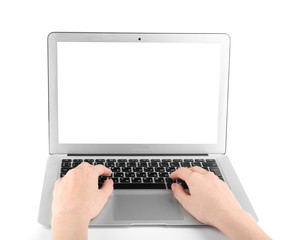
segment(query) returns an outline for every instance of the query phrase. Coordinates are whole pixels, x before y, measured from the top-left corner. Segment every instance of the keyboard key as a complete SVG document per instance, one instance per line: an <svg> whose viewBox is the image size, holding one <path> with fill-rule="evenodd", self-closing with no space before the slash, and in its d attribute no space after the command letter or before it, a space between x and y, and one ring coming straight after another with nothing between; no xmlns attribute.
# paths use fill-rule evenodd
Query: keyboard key
<svg viewBox="0 0 298 240"><path fill-rule="evenodd" d="M164 178L154 178L154 181L157 183L164 183Z"/></svg>
<svg viewBox="0 0 298 240"><path fill-rule="evenodd" d="M114 167L115 166L114 162L107 162L106 161L105 166L109 168L110 167Z"/></svg>
<svg viewBox="0 0 298 240"><path fill-rule="evenodd" d="M169 177L169 173L167 172L159 172L159 177Z"/></svg>
<svg viewBox="0 0 298 240"><path fill-rule="evenodd" d="M165 172L165 168L163 167L159 167L155 168L156 172Z"/></svg>
<svg viewBox="0 0 298 240"><path fill-rule="evenodd" d="M124 175L124 173L122 172L115 172L114 175L114 177L123 177Z"/></svg>
<svg viewBox="0 0 298 240"><path fill-rule="evenodd" d="M94 159L85 159L84 162L89 162L87 163L93 164L94 163Z"/></svg>
<svg viewBox="0 0 298 240"><path fill-rule="evenodd" d="M159 163L155 162L152 162L147 164L149 165L147 166L152 167L159 167Z"/></svg>
<svg viewBox="0 0 298 240"><path fill-rule="evenodd" d="M80 159L73 159L73 162L76 163L80 163L84 160Z"/></svg>
<svg viewBox="0 0 298 240"><path fill-rule="evenodd" d="M143 172L142 167L134 167L133 170L133 172Z"/></svg>
<svg viewBox="0 0 298 240"><path fill-rule="evenodd" d="M181 167L190 167L190 163L186 162L182 162L184 163L181 163Z"/></svg>
<svg viewBox="0 0 298 240"><path fill-rule="evenodd" d="M173 159L173 163L177 163L182 162L182 159Z"/></svg>
<svg viewBox="0 0 298 240"><path fill-rule="evenodd" d="M141 181L142 183L141 178L133 178L131 179L132 183L141 183Z"/></svg>
<svg viewBox="0 0 298 240"><path fill-rule="evenodd" d="M127 167L126 163L124 162L118 162L114 164L116 165L114 166L119 167Z"/></svg>
<svg viewBox="0 0 298 240"><path fill-rule="evenodd" d="M168 162L163 162L159 164L161 165L159 166L164 167L168 167L169 166Z"/></svg>
<svg viewBox="0 0 298 240"><path fill-rule="evenodd" d="M119 164L120 163L124 163L127 162L127 159L118 159Z"/></svg>
<svg viewBox="0 0 298 240"><path fill-rule="evenodd" d="M180 162L174 162L170 164L171 166L178 167L179 169L180 166Z"/></svg>
<svg viewBox="0 0 298 240"><path fill-rule="evenodd" d="M143 178L143 182L146 183L152 183L153 181L153 179L151 178Z"/></svg>
<svg viewBox="0 0 298 240"><path fill-rule="evenodd" d="M144 172L137 172L136 175L138 177L146 177L146 173ZM148 172L148 174L149 174L149 173Z"/></svg>
<svg viewBox="0 0 298 240"><path fill-rule="evenodd" d="M71 168L71 162L62 162L61 167L64 168Z"/></svg>
<svg viewBox="0 0 298 240"><path fill-rule="evenodd" d="M183 163L184 162L187 163L185 162L189 163L193 162L193 159L184 159Z"/></svg>
<svg viewBox="0 0 298 240"><path fill-rule="evenodd" d="M217 166L216 162L204 162L202 163L203 167L217 167Z"/></svg>
<svg viewBox="0 0 298 240"><path fill-rule="evenodd" d="M107 159L106 161L109 163L114 162L116 162L116 159Z"/></svg>
<svg viewBox="0 0 298 240"><path fill-rule="evenodd" d="M133 172L125 172L125 177L135 177L135 173Z"/></svg>
<svg viewBox="0 0 298 240"><path fill-rule="evenodd" d="M157 177L157 173L155 172L149 172L148 175L148 177Z"/></svg>
<svg viewBox="0 0 298 240"><path fill-rule="evenodd" d="M129 163L137 163L138 161L138 159L129 159Z"/></svg>
<svg viewBox="0 0 298 240"><path fill-rule="evenodd" d="M131 172L132 171L131 167L123 167L122 170L124 172Z"/></svg>
<svg viewBox="0 0 298 240"><path fill-rule="evenodd" d="M206 162L216 162L215 159L206 159Z"/></svg>
<svg viewBox="0 0 298 240"><path fill-rule="evenodd" d="M162 163L166 163L167 161L167 163L171 162L171 159L162 159Z"/></svg>
<svg viewBox="0 0 298 240"><path fill-rule="evenodd" d="M136 167L137 165L137 163L133 162L129 162L128 164L127 162L127 167Z"/></svg>
<svg viewBox="0 0 298 240"><path fill-rule="evenodd" d="M144 172L153 172L155 170L151 167L144 167Z"/></svg>
<svg viewBox="0 0 298 240"><path fill-rule="evenodd" d="M173 167L166 167L166 172L169 172L170 173L175 171L176 169Z"/></svg>
<svg viewBox="0 0 298 240"><path fill-rule="evenodd" d="M130 183L130 179L128 178L120 178L120 183Z"/></svg>
<svg viewBox="0 0 298 240"><path fill-rule="evenodd" d="M71 159L62 159L62 163L66 163L66 162L70 163L71 161Z"/></svg>
<svg viewBox="0 0 298 240"><path fill-rule="evenodd" d="M160 161L160 159L151 159L151 163L159 163Z"/></svg>
<svg viewBox="0 0 298 240"><path fill-rule="evenodd" d="M103 159L97 159L96 158L95 163L94 165L98 165L99 164L104 165L102 164L106 161Z"/></svg>
<svg viewBox="0 0 298 240"><path fill-rule="evenodd" d="M121 172L120 167L112 167L110 168L112 172Z"/></svg>

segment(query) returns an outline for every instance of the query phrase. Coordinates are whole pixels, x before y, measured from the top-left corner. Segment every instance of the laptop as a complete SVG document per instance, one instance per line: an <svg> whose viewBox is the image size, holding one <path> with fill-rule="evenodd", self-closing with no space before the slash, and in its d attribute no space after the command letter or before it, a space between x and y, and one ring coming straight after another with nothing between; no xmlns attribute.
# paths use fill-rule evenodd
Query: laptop
<svg viewBox="0 0 298 240"><path fill-rule="evenodd" d="M114 190L108 202L98 216L91 220L90 226L172 225L202 225L182 208L173 195L170 187L174 180L169 179L169 174L180 167L199 166L214 173L223 181L227 183L244 210L248 212L257 220L256 214L226 154L226 147L230 37L226 34L168 33L110 33L52 32L48 36L49 135L49 151L39 211L38 222L44 225L51 225L51 209L53 188L56 180L64 176L71 169L85 161L93 165L102 164L111 169L114 182ZM100 188L106 177L99 177L98 184ZM187 189L187 185L181 180L176 181Z"/></svg>

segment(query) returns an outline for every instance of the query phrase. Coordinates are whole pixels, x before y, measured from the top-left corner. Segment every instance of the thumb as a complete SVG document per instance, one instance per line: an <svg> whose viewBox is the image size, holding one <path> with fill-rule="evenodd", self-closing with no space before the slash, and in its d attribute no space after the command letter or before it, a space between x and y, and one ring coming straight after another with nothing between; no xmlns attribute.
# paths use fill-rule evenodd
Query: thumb
<svg viewBox="0 0 298 240"><path fill-rule="evenodd" d="M102 186L99 190L99 194L101 199L103 200L107 200L111 194L113 190L113 180L109 179L105 181L104 182Z"/></svg>
<svg viewBox="0 0 298 240"><path fill-rule="evenodd" d="M183 207L186 206L190 196L186 193L184 189L180 184L175 183L174 182L171 186L174 196L182 205Z"/></svg>

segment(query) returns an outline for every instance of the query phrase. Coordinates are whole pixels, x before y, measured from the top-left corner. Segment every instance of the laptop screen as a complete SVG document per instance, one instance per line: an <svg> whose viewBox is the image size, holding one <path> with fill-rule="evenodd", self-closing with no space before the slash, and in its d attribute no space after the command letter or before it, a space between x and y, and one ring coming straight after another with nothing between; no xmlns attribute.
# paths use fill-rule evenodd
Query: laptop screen
<svg viewBox="0 0 298 240"><path fill-rule="evenodd" d="M217 144L218 130L219 87L220 73L220 44L214 43L178 43L138 42L57 42L58 112L58 140L60 144L116 144Z"/></svg>

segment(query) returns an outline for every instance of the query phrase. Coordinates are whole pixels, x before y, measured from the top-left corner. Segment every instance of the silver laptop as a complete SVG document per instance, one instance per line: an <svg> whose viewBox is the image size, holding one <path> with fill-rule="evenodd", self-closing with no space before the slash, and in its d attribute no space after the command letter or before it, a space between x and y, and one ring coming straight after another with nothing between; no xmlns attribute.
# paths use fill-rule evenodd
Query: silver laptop
<svg viewBox="0 0 298 240"><path fill-rule="evenodd" d="M180 167L200 166L214 173L228 184L243 208L257 219L256 215L226 154L226 144L230 37L226 34L130 33L85 33L53 32L48 35L49 124L49 152L41 200L38 220L41 224L50 225L52 196L55 181L66 174L72 168L85 161L91 164L102 164L112 169L112 176L115 188L108 202L100 214L91 221L90 225L100 226L117 225L201 225L198 221L186 212L173 196L170 187L172 180L168 178L169 173ZM100 176L99 188L106 178ZM182 181L178 180L186 189L187 185Z"/></svg>

